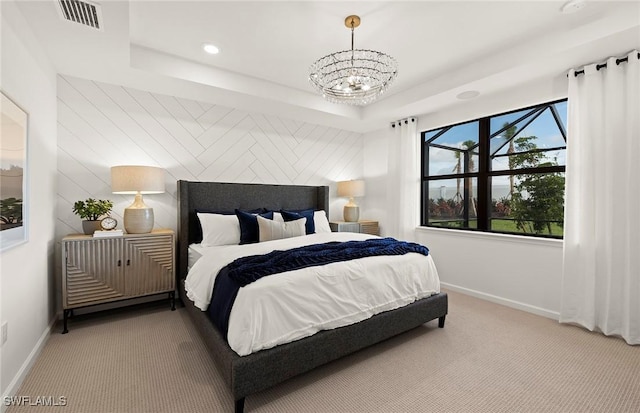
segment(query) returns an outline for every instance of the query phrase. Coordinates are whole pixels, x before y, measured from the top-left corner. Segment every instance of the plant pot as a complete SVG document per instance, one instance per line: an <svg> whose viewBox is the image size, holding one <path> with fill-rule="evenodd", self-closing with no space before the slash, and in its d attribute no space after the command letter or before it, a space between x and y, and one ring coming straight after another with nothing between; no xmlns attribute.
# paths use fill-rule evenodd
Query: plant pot
<svg viewBox="0 0 640 413"><path fill-rule="evenodd" d="M83 220L82 223L83 231L85 235L93 235L96 230L101 230L100 221L98 220Z"/></svg>

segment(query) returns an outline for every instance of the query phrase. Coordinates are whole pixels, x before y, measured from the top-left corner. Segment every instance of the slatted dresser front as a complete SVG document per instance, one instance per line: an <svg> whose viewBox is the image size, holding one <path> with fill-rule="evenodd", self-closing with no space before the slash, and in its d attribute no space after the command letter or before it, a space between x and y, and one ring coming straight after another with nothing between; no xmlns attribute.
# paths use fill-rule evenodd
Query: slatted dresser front
<svg viewBox="0 0 640 413"><path fill-rule="evenodd" d="M158 230L147 234L127 234L123 236L94 238L86 235L71 235L62 239L62 296L64 319L63 333L68 332L67 321L72 309L167 292L175 310L174 244L175 246L174 232L170 230Z"/></svg>

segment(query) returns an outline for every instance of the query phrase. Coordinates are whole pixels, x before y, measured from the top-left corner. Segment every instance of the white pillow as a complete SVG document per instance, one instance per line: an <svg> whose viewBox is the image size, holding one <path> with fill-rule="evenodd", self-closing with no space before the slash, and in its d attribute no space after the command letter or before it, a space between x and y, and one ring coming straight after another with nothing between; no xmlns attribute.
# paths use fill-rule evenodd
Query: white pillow
<svg viewBox="0 0 640 413"><path fill-rule="evenodd" d="M306 218L302 218L297 220L286 222L280 222L264 218L260 216L257 216L259 231L259 241L261 242L294 237L307 235L305 227L306 222Z"/></svg>
<svg viewBox="0 0 640 413"><path fill-rule="evenodd" d="M314 211L314 217L315 233L327 233L332 232L326 214L325 210Z"/></svg>
<svg viewBox="0 0 640 413"><path fill-rule="evenodd" d="M238 245L240 242L240 228L238 219L236 215L228 215L208 213L196 213L201 225L203 237L201 244L203 247L207 247L225 245Z"/></svg>

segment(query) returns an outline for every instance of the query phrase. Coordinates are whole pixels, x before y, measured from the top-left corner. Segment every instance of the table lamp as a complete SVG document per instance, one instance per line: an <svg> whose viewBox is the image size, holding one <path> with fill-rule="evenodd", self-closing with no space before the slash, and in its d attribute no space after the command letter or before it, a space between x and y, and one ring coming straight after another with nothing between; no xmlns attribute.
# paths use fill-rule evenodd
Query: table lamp
<svg viewBox="0 0 640 413"><path fill-rule="evenodd" d="M127 233L138 234L149 233L153 229L154 223L154 216L153 209L145 205L141 194L157 194L165 192L164 177L164 169L158 167L144 166L123 165L111 167L111 180L112 192L115 194L135 194L134 202L124 210L124 228Z"/></svg>
<svg viewBox="0 0 640 413"><path fill-rule="evenodd" d="M354 197L359 197L364 196L365 192L364 180L351 180L349 181L341 181L337 183L337 195L341 197L349 197L349 202L344 207L343 213L344 221L349 222L357 222L359 218L359 208L354 201Z"/></svg>

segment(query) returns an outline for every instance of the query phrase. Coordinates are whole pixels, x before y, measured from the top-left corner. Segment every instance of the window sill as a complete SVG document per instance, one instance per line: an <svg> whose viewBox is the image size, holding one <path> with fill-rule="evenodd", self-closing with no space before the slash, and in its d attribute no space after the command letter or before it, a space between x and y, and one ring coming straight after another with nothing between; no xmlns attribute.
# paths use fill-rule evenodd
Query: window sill
<svg viewBox="0 0 640 413"><path fill-rule="evenodd" d="M475 238L484 240L501 241L511 243L515 243L530 244L549 247L559 248L563 248L563 240L550 238L534 237L507 234L493 233L488 232L451 229L428 227L421 226L416 228L416 232L421 233L428 233L458 237Z"/></svg>

